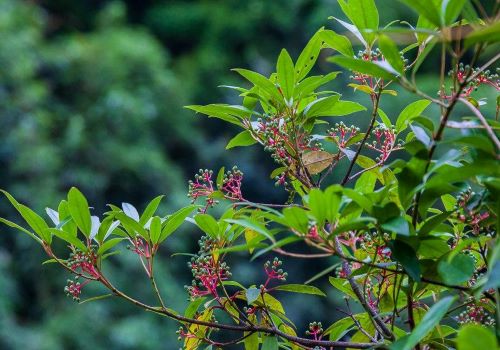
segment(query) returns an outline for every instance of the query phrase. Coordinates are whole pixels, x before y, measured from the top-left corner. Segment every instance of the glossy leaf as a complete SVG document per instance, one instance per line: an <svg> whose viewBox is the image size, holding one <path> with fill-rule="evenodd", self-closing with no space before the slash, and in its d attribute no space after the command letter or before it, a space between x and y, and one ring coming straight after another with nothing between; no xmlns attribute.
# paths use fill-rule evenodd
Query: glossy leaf
<svg viewBox="0 0 500 350"><path fill-rule="evenodd" d="M68 193L68 208L73 220L78 227L85 236L89 237L91 229L91 217L89 208L88 203L86 199L82 193L76 188L72 187Z"/></svg>
<svg viewBox="0 0 500 350"><path fill-rule="evenodd" d="M236 147L243 147L252 145L258 142L253 138L251 132L248 130L246 130L241 132L234 137L230 140L226 147L226 149L230 149Z"/></svg>
<svg viewBox="0 0 500 350"><path fill-rule="evenodd" d="M277 75L278 81L284 96L287 101L293 96L294 89L295 83L295 79L294 64L288 52L284 48L280 54L278 58L277 65Z"/></svg>

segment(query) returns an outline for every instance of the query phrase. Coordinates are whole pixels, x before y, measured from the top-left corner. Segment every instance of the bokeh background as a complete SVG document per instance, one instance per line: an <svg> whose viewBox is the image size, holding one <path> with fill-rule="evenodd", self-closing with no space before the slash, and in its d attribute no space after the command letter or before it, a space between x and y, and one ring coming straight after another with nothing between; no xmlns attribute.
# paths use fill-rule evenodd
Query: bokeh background
<svg viewBox="0 0 500 350"><path fill-rule="evenodd" d="M311 35L322 26L345 32L326 18L331 15L343 17L335 0L212 0L190 1L146 0L111 1L99 0L45 0L38 1L0 0L0 187L9 191L21 201L39 210L55 206L71 186L77 186L85 193L96 212L103 213L106 203L131 202L140 209L157 194L167 195L160 212L167 213L186 204L187 181L200 167L217 169L237 164L245 173L245 192L250 199L271 202L283 201L287 194L274 187L268 176L274 164L259 147L224 151L225 144L238 131L218 120L197 116L182 106L217 102L238 103L238 95L216 86L245 84L230 68L241 67L269 74L280 51L285 46L295 59ZM62 292L68 275L54 265L40 265L47 258L33 241L2 226L0 230L0 349L176 349L180 347L175 334L178 324L114 300L75 304ZM194 252L200 233L186 224L180 232L167 240L158 269L160 284L169 305L181 312L187 302L183 286L192 280L184 256L171 256L175 252ZM343 317L334 308L343 301L331 293L323 300L306 297L285 299L285 306L302 333L307 322ZM125 252L112 261L108 269L122 288L144 300L152 299L145 279L133 255ZM285 261L292 283L300 283L336 262L328 259L324 261ZM261 260L248 264L248 255L238 253L233 259L233 275L243 281L258 283L262 279ZM396 1L378 1L382 25L399 18L416 24L416 15ZM366 96L345 87L349 77L345 74L330 85L345 97L369 106ZM439 57L431 56L422 69L428 73L420 82L433 95L437 88L434 68ZM393 119L404 106L406 94L381 105ZM0 216L17 219L4 199L0 199ZM320 58L316 71L323 73L335 68ZM88 295L99 294L99 288L90 287L85 290ZM361 114L353 120L366 124L366 116Z"/></svg>

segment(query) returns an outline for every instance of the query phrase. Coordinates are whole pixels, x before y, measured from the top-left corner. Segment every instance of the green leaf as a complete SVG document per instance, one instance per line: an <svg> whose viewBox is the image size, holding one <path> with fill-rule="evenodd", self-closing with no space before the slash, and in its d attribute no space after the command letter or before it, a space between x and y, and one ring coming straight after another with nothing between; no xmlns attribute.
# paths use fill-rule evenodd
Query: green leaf
<svg viewBox="0 0 500 350"><path fill-rule="evenodd" d="M337 0L342 10L351 21L361 32L364 38L370 43L374 41L374 34L370 32L361 30L366 29L377 30L379 25L379 15L374 0L348 0L348 3L344 0Z"/></svg>
<svg viewBox="0 0 500 350"><path fill-rule="evenodd" d="M147 240L149 240L149 236L146 230L136 221L124 213L122 212L118 212L115 217L120 221L122 225L129 234L130 236L134 237L138 234L139 235Z"/></svg>
<svg viewBox="0 0 500 350"><path fill-rule="evenodd" d="M442 16L442 23L447 26L451 25L457 18L462 11L467 0L447 0L442 2Z"/></svg>
<svg viewBox="0 0 500 350"><path fill-rule="evenodd" d="M464 43L467 48L477 43L483 43L487 42L490 44L496 43L496 42L500 41L500 21L493 21L493 24L481 28L474 31L467 36Z"/></svg>
<svg viewBox="0 0 500 350"><path fill-rule="evenodd" d="M258 142L252 137L252 133L248 130L244 130L231 139L228 144L227 143L226 149L230 149L236 147L243 147L252 145Z"/></svg>
<svg viewBox="0 0 500 350"><path fill-rule="evenodd" d="M196 205L192 205L181 209L169 216L166 221L165 225L162 230L159 242L160 243L163 241L182 225L184 221L192 212L197 206Z"/></svg>
<svg viewBox="0 0 500 350"><path fill-rule="evenodd" d="M404 66L403 59L402 61L401 55L395 43L386 35L383 34L379 36L379 45L382 52L385 58L389 63L398 73L403 74Z"/></svg>
<svg viewBox="0 0 500 350"><path fill-rule="evenodd" d="M0 222L1 222L9 226L27 234L32 238L38 242L38 243L42 243L42 241L35 235L31 232L15 223L3 218L0 218Z"/></svg>
<svg viewBox="0 0 500 350"><path fill-rule="evenodd" d="M365 107L358 103L350 101L343 101L341 100L337 102L338 103L334 106L333 110L330 111L328 116L342 116L354 113L356 112L365 111L366 109Z"/></svg>
<svg viewBox="0 0 500 350"><path fill-rule="evenodd" d="M332 341L337 341L350 331L354 325L354 320L350 317L346 317L337 321L331 325L325 330L323 334L326 335L324 336L329 335L329 339Z"/></svg>
<svg viewBox="0 0 500 350"><path fill-rule="evenodd" d="M285 216L285 220L288 226L296 230L301 233L306 234L308 231L309 219L305 210L301 208L295 207L290 207L283 209L283 215Z"/></svg>
<svg viewBox="0 0 500 350"><path fill-rule="evenodd" d="M86 246L81 240L74 236L73 236L65 231L60 230L53 228L51 228L46 229L46 230L49 235L52 234L61 239L69 243L80 250L84 252L88 250Z"/></svg>
<svg viewBox="0 0 500 350"><path fill-rule="evenodd" d="M192 318L198 310L201 305L205 302L206 298L207 297L202 297L195 299L196 300L190 302L185 310L184 315L184 316L188 318Z"/></svg>
<svg viewBox="0 0 500 350"><path fill-rule="evenodd" d="M263 338L263 340L261 350L278 350L279 347L278 340L275 336L267 335L266 334Z"/></svg>
<svg viewBox="0 0 500 350"><path fill-rule="evenodd" d="M288 52L284 48L280 54L278 58L277 65L277 76L278 82L282 90L284 96L287 101L293 96L295 83L295 79L294 64Z"/></svg>
<svg viewBox="0 0 500 350"><path fill-rule="evenodd" d="M193 110L198 113L201 113L209 116L210 117L214 117L236 125L241 126L241 119L248 118L253 112L241 106L233 106L222 104L211 104L204 106L196 105L186 106L185 108Z"/></svg>
<svg viewBox="0 0 500 350"><path fill-rule="evenodd" d="M342 56L335 56L327 59L329 61L352 71L387 80L393 80L397 79L396 71L391 71L390 67L382 66L381 63L377 64L373 62L367 61L360 59L351 58Z"/></svg>
<svg viewBox="0 0 500 350"><path fill-rule="evenodd" d="M267 94L269 98L274 99L277 101L281 101L282 99L275 85L268 79L264 76L258 73L249 70L243 69L232 69L237 72L257 87L266 94Z"/></svg>
<svg viewBox="0 0 500 350"><path fill-rule="evenodd" d="M396 233L403 236L409 236L410 234L410 230L409 223L402 217L396 217L391 219L390 219L380 226L383 228L383 229L392 232Z"/></svg>
<svg viewBox="0 0 500 350"><path fill-rule="evenodd" d="M149 230L150 232L150 237L153 244L158 244L161 235L162 227L162 223L160 217L153 217L151 221Z"/></svg>
<svg viewBox="0 0 500 350"><path fill-rule="evenodd" d="M420 100L412 103L407 106L403 110L399 115L396 122L396 129L397 133L398 133L404 130L410 122L413 119L421 115L426 108L430 105L431 101L427 100Z"/></svg>
<svg viewBox="0 0 500 350"><path fill-rule="evenodd" d="M336 78L339 72L331 72L323 76L323 75L307 77L296 86L295 90L295 94L297 98L303 98L305 97L321 86Z"/></svg>
<svg viewBox="0 0 500 350"><path fill-rule="evenodd" d="M270 231L261 223L254 218L250 217L243 217L245 218L235 219L227 219L224 221L241 226L245 228L250 229L264 236L272 241L274 240L272 235Z"/></svg>
<svg viewBox="0 0 500 350"><path fill-rule="evenodd" d="M341 233L348 232L348 231L366 229L370 223L374 223L376 221L374 218L368 217L360 217L354 219L348 220L348 221L337 226L331 235L331 238Z"/></svg>
<svg viewBox="0 0 500 350"><path fill-rule="evenodd" d="M340 95L332 95L334 96L324 97L316 100L308 104L305 108L303 113L309 118L323 116L328 116L334 112L334 107L340 99Z"/></svg>
<svg viewBox="0 0 500 350"><path fill-rule="evenodd" d="M37 214L32 210L26 206L18 203L16 199L6 191L0 190L7 198L10 202L23 218L26 222L37 235L42 238L43 241L50 243L51 241L51 236L45 233L48 226L46 222ZM12 227L19 228L21 227L4 219L1 221ZM22 229L20 230L26 233L30 231Z"/></svg>
<svg viewBox="0 0 500 350"><path fill-rule="evenodd" d="M420 322L410 334L399 339L388 347L392 350L410 350L414 348L417 343L418 343L429 333L436 327L454 302L455 298L448 296L435 303L424 316Z"/></svg>
<svg viewBox="0 0 500 350"><path fill-rule="evenodd" d="M305 78L314 65L318 57L321 47L321 41L319 37L319 33L324 29L320 29L319 31L314 34L305 47L299 56L295 65L295 69L294 69L296 76L296 81L298 82Z"/></svg>
<svg viewBox="0 0 500 350"><path fill-rule="evenodd" d="M400 240L396 240L392 242L391 251L392 257L400 263L411 278L416 281L420 281L421 270L418 258L414 249L408 244Z"/></svg>
<svg viewBox="0 0 500 350"><path fill-rule="evenodd" d="M199 228L212 238L217 238L219 234L219 227L217 222L211 215L207 214L197 214L194 218L195 221Z"/></svg>
<svg viewBox="0 0 500 350"><path fill-rule="evenodd" d="M378 114L380 117L382 121L387 128L390 128L392 126L392 122L391 121L385 112L379 108L378 110Z"/></svg>
<svg viewBox="0 0 500 350"><path fill-rule="evenodd" d="M106 240L99 248L97 253L99 254L97 255L102 255L115 246L122 241L126 239L124 238L111 238L113 239Z"/></svg>
<svg viewBox="0 0 500 350"><path fill-rule="evenodd" d="M457 350L475 350L498 349L500 345L498 344L494 334L489 328L482 325L472 324L466 324L458 330L458 335L456 340L457 346Z"/></svg>
<svg viewBox="0 0 500 350"><path fill-rule="evenodd" d="M353 291L349 283L346 279L343 278L329 277L329 280L330 284L340 291L356 300L357 300L357 296L356 295Z"/></svg>
<svg viewBox="0 0 500 350"><path fill-rule="evenodd" d="M259 298L261 292L260 288L258 288L252 287L254 288L250 288L246 289L245 293L248 306L249 305L250 305Z"/></svg>
<svg viewBox="0 0 500 350"><path fill-rule="evenodd" d="M326 296L321 290L313 286L300 284L287 284L285 285L281 285L274 288L273 289L273 290L282 291L292 292L296 293L309 294L315 295Z"/></svg>
<svg viewBox="0 0 500 350"><path fill-rule="evenodd" d="M89 208L88 203L86 199L82 193L76 188L72 187L68 193L68 208L70 213L73 220L77 226L86 237L90 237L91 225L91 217Z"/></svg>
<svg viewBox="0 0 500 350"><path fill-rule="evenodd" d="M447 256L443 257L438 264L438 271L440 276L445 283L451 285L455 285L463 283L470 279L475 270L475 266L473 257L469 255L463 254L452 255L451 259Z"/></svg>
<svg viewBox="0 0 500 350"><path fill-rule="evenodd" d="M149 220L155 213L160 203L164 196L165 195L162 195L155 197L148 205L141 216L139 222L141 225L145 225Z"/></svg>
<svg viewBox="0 0 500 350"><path fill-rule="evenodd" d="M348 38L342 35L340 35L331 30L324 30L319 33L319 38L323 41L326 46L337 51L343 55L349 57L353 57L354 55L352 45Z"/></svg>
<svg viewBox="0 0 500 350"><path fill-rule="evenodd" d="M420 15L424 17L433 24L440 27L440 15L441 11L436 7L433 0L421 0L417 1L411 0L398 0L404 3L415 11Z"/></svg>

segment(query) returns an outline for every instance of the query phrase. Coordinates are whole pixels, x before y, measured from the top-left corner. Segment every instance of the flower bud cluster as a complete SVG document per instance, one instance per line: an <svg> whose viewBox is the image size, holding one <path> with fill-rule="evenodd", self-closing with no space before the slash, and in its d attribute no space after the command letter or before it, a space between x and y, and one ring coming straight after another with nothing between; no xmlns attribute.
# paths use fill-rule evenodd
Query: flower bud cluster
<svg viewBox="0 0 500 350"><path fill-rule="evenodd" d="M128 249L140 256L145 258L148 259L152 256L151 255L150 247L147 241L145 241L142 237L138 236L137 236L132 240L130 241L134 244L131 246L127 246L127 250Z"/></svg>
<svg viewBox="0 0 500 350"><path fill-rule="evenodd" d="M286 281L286 279L288 275L288 273L284 271L281 267L282 265L282 261L276 257L271 261L267 261L264 265L265 272L268 278L266 285L270 280L274 280L276 279L282 281Z"/></svg>
<svg viewBox="0 0 500 350"><path fill-rule="evenodd" d="M403 145L403 141L400 140L396 145L396 134L395 129L380 125L373 129L371 137L375 139L371 143L367 143L367 147L381 154L375 158L378 163L384 163L389 157L392 152L393 151L401 149Z"/></svg>
<svg viewBox="0 0 500 350"><path fill-rule="evenodd" d="M329 136L333 138L333 139L340 149L345 149L349 141L360 132L359 128L352 125L348 127L342 122L335 124L333 128L329 129L327 132Z"/></svg>
<svg viewBox="0 0 500 350"><path fill-rule="evenodd" d="M323 331L322 324L321 322L311 322L313 323L309 323L309 327L307 331L306 332L307 335L310 336L315 340L321 340Z"/></svg>
<svg viewBox="0 0 500 350"><path fill-rule="evenodd" d="M192 203L195 203L198 198L205 198L205 208L199 210L202 212L206 212L207 209L212 207L218 203L211 195L215 192L213 180L212 181L213 172L212 170L204 169L200 169L198 173L194 175L195 181L190 180L188 183L189 187L187 196L190 198Z"/></svg>
<svg viewBox="0 0 500 350"><path fill-rule="evenodd" d="M96 253L97 247L96 245L92 245L88 252L84 252L76 248L71 252L69 257L67 261L67 265L74 271L82 274L87 275L92 278L99 278L100 274L96 267L97 257Z"/></svg>
<svg viewBox="0 0 500 350"><path fill-rule="evenodd" d="M187 264L191 270L193 277L192 285L186 287L191 299L207 295L218 296L217 288L220 282L229 279L231 275L229 266L224 262L219 260L214 254L214 250L219 248L218 242L211 238L204 236L199 241L200 249L197 255L191 258L191 261Z"/></svg>
<svg viewBox="0 0 500 350"><path fill-rule="evenodd" d="M482 306L478 304L467 305L466 309L456 317L457 322L462 325L465 324L476 324L488 326L493 327L495 326L495 321L491 314Z"/></svg>
<svg viewBox="0 0 500 350"><path fill-rule="evenodd" d="M230 171L226 172L223 179L222 186L221 190L226 198L234 201L243 199L241 189L243 174L235 165Z"/></svg>
<svg viewBox="0 0 500 350"><path fill-rule="evenodd" d="M215 198L214 194L216 191L212 177L214 171L206 169L200 169L198 173L195 177L194 181L189 181L188 197L191 198L191 202L195 203L198 198L205 198L205 207L198 210L204 214L208 208L212 208L219 203ZM235 166L233 168L225 173L220 186L220 192L224 198L234 201L238 201L243 199L241 189L243 177L243 173Z"/></svg>
<svg viewBox="0 0 500 350"><path fill-rule="evenodd" d="M385 58L379 48L375 48L374 50L362 50L358 51L357 58L363 60L373 62L386 62ZM373 89L376 85L376 79L374 79L368 75L355 72L350 78L358 82L363 85L369 86ZM403 64L405 70L408 66L408 58L407 60L401 52L400 54Z"/></svg>
<svg viewBox="0 0 500 350"><path fill-rule="evenodd" d="M457 202L455 206L456 218L471 227L472 231L471 230L472 235L476 236L480 234L488 235L493 233L489 231L488 225L484 225L484 221L490 217L490 213L481 209L481 201L480 196L473 192L471 188L468 189L460 193L457 199Z"/></svg>
<svg viewBox="0 0 500 350"><path fill-rule="evenodd" d="M67 265L75 274L74 279L68 279L64 291L68 297L72 297L73 301L79 302L81 293L84 286L91 282L94 279L99 279L100 274L96 266L97 258L96 252L97 250L97 245L91 245L90 249L86 252L84 252L76 248L73 249L67 261ZM79 281L80 275L84 278L86 278L81 284Z"/></svg>
<svg viewBox="0 0 500 350"><path fill-rule="evenodd" d="M89 284L89 280L86 280L82 283L79 282L79 276L75 276L74 279L68 279L67 282L66 286L64 287L64 291L67 296L72 298L74 302L80 302L80 296L83 288L88 282Z"/></svg>
<svg viewBox="0 0 500 350"><path fill-rule="evenodd" d="M495 74L488 70L481 72L479 68L474 68L470 72L471 66L460 63L457 68L448 72L448 75L456 80L460 84L464 83L466 79L470 79L466 86L463 90L461 94L462 97L468 97L482 85L488 85L494 88L498 91L500 91L500 80L498 72L500 70L498 67ZM440 96L445 99L450 99L454 94L445 95ZM454 90L452 88L452 93Z"/></svg>

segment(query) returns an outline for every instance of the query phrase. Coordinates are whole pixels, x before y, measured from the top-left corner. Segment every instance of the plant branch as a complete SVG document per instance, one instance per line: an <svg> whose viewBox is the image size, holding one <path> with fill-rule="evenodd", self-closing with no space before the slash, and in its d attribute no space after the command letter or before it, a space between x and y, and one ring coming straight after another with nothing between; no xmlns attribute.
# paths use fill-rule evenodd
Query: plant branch
<svg viewBox="0 0 500 350"><path fill-rule="evenodd" d="M345 176L340 185L345 185L349 181L350 175L358 157L359 157L360 153L374 126L377 116L379 103L383 89L381 87L375 96L373 100L373 109L371 118L369 126L353 158L350 163L347 171Z"/></svg>

